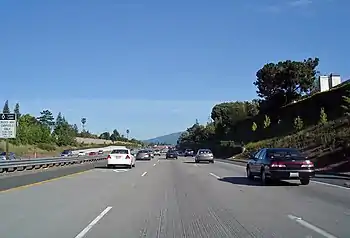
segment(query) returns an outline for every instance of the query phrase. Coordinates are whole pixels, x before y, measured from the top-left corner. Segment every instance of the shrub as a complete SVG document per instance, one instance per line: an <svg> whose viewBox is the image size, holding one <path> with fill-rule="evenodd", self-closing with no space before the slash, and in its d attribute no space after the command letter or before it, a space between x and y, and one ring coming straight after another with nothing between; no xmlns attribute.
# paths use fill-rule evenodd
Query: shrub
<svg viewBox="0 0 350 238"><path fill-rule="evenodd" d="M298 131L302 130L303 126L303 122L301 118L299 116L295 118L294 121L294 127L296 131Z"/></svg>
<svg viewBox="0 0 350 238"><path fill-rule="evenodd" d="M324 108L322 107L320 111L320 117L319 124L321 125L325 125L323 124L327 123L327 114L325 112Z"/></svg>
<svg viewBox="0 0 350 238"><path fill-rule="evenodd" d="M265 116L264 125L264 129L268 128L271 124L271 122L270 118L266 115Z"/></svg>
<svg viewBox="0 0 350 238"><path fill-rule="evenodd" d="M252 130L253 132L257 130L257 125L254 121L252 125Z"/></svg>

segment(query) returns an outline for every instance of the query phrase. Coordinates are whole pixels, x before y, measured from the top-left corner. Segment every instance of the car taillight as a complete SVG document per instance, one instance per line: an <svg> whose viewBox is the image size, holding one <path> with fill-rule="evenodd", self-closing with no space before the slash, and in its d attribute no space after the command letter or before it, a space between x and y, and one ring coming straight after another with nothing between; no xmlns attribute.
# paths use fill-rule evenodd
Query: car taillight
<svg viewBox="0 0 350 238"><path fill-rule="evenodd" d="M107 159L111 159L111 156L109 155L108 154Z"/></svg>
<svg viewBox="0 0 350 238"><path fill-rule="evenodd" d="M273 162L273 164L272 162L270 166L273 168L282 168L286 167L286 165L280 162Z"/></svg>
<svg viewBox="0 0 350 238"><path fill-rule="evenodd" d="M310 160L307 160L303 162L301 166L301 167L306 168L310 168L314 167L313 161L312 163Z"/></svg>
<svg viewBox="0 0 350 238"><path fill-rule="evenodd" d="M130 159L130 156L128 155L126 155L125 159Z"/></svg>

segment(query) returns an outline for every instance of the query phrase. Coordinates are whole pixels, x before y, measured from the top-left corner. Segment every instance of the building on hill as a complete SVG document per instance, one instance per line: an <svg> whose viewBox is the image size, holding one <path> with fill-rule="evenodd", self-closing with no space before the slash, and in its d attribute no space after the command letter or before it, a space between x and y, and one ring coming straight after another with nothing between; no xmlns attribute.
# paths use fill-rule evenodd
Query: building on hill
<svg viewBox="0 0 350 238"><path fill-rule="evenodd" d="M336 74L332 74L328 75L323 75L319 76L315 83L316 83L316 91L318 92L322 92L327 91L341 84L341 76Z"/></svg>

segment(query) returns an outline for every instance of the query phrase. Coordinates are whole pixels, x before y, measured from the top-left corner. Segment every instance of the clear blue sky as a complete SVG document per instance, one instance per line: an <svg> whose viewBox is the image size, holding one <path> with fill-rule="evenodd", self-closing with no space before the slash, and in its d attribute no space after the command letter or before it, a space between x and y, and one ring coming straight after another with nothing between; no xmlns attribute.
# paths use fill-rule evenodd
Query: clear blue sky
<svg viewBox="0 0 350 238"><path fill-rule="evenodd" d="M338 72L344 79L349 77L349 43L350 1L346 0L274 0L179 0L173 1L155 0L125 1L111 0L1 0L0 5L0 55L1 101L9 100L11 105L20 102L22 112L37 114L43 109L50 109L55 113L61 110L70 122L79 124L81 117L87 117L87 128L96 133L116 128L123 133L129 127L132 137L143 139L184 130L198 119L202 123L206 122L213 105L221 101L248 100L256 97L254 82L256 71L268 62L288 59L299 60L316 56L320 58L320 69L322 73Z"/></svg>

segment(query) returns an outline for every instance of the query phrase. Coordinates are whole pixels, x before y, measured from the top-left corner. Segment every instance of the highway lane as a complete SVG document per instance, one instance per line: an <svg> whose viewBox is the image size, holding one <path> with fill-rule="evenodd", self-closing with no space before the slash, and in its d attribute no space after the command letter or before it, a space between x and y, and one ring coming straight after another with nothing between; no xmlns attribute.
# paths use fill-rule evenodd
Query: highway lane
<svg viewBox="0 0 350 238"><path fill-rule="evenodd" d="M311 179L313 181L321 183L325 183L334 185L339 186L346 187L350 187L350 177L332 175L322 174L316 174L316 177ZM247 164L240 162L238 162L230 160L217 159L217 161L234 164L239 166L243 166L243 167Z"/></svg>
<svg viewBox="0 0 350 238"><path fill-rule="evenodd" d="M95 169L83 173L28 187L0 192L0 225L1 237L7 238L30 237L43 238L49 237L56 238L69 237L73 238L114 237L208 237L212 238L233 237L339 237L349 237L350 211L350 190L313 183L307 186L298 186L287 183L263 187L257 182L246 181L244 168L231 164L217 162L213 164L194 164L192 159L179 158L178 160L157 160L137 162L136 167L131 170Z"/></svg>

